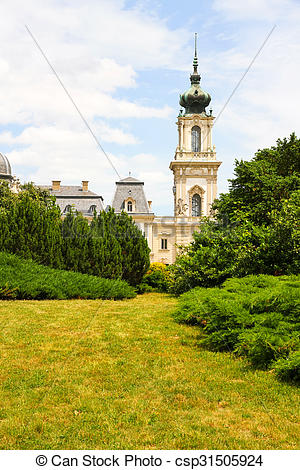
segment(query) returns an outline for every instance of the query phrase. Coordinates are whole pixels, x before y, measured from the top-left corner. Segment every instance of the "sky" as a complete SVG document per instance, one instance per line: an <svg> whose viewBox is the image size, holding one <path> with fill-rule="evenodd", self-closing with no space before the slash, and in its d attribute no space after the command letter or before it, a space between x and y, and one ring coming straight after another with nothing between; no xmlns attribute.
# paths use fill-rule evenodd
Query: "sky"
<svg viewBox="0 0 300 470"><path fill-rule="evenodd" d="M153 201L153 210L158 215L173 215L173 176L168 166L174 155L178 138L176 120L179 110L179 94L190 88L189 75L192 71L194 33L198 32L198 55L202 89L210 93L213 115L217 117L213 131L213 142L216 146L217 158L223 162L219 170L218 185L219 193L228 191L228 179L233 177L235 159L250 159L258 149L275 145L277 139L287 137L294 131L299 135L300 113L299 99L300 39L300 2L296 0L252 0L248 2L237 0L191 0L187 3L180 0L42 0L2 0L0 7L0 151L9 158L14 173L22 182L31 181L37 184L51 184L51 180L61 180L62 184L80 184L82 180L89 180L90 189L103 196L105 205L111 204L116 182L119 178L99 148L26 29L27 25L122 178L131 175L145 182L146 199ZM274 30L246 75L221 114L223 107L255 55L274 26Z"/></svg>

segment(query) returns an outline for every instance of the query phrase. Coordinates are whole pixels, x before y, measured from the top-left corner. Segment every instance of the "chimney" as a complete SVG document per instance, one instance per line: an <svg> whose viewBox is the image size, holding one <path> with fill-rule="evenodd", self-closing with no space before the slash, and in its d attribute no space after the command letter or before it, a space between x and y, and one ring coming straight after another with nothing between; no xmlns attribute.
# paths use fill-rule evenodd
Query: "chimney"
<svg viewBox="0 0 300 470"><path fill-rule="evenodd" d="M149 210L153 209L151 208L152 204L152 201L148 201Z"/></svg>
<svg viewBox="0 0 300 470"><path fill-rule="evenodd" d="M61 181L57 180L53 180L52 183L52 190L55 191L59 191L60 189L60 185Z"/></svg>
<svg viewBox="0 0 300 470"><path fill-rule="evenodd" d="M88 191L88 185L89 181L82 181L82 191Z"/></svg>

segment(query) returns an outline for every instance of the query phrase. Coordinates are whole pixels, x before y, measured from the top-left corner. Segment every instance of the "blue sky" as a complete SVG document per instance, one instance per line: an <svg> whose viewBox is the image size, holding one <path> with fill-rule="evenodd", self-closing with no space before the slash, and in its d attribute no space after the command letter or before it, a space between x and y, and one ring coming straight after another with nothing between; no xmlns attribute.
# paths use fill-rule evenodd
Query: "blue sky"
<svg viewBox="0 0 300 470"><path fill-rule="evenodd" d="M172 175L168 167L177 146L176 117L179 111L178 96L189 87L189 74L192 70L194 32L198 32L198 50L202 88L212 96L213 115L217 116L233 89L273 26L275 30L213 129L213 138L218 157L223 163L219 171L219 191L227 191L227 179L232 177L234 158L249 159L257 149L275 144L276 138L287 136L293 131L299 132L299 66L300 48L299 33L300 11L299 2L291 0L255 0L245 3L237 0L189 1L84 0L45 0L41 3L37 0L4 0L0 6L0 151L9 157L14 173L23 181L33 181L38 184L50 184L52 179L61 179L62 184L80 184L81 180L89 179L91 188L103 196L107 205L111 202L117 177L79 118L48 66L26 31L24 24L28 25L122 176L127 176L128 172L144 181L147 198L153 200L154 211L160 215L172 214Z"/></svg>

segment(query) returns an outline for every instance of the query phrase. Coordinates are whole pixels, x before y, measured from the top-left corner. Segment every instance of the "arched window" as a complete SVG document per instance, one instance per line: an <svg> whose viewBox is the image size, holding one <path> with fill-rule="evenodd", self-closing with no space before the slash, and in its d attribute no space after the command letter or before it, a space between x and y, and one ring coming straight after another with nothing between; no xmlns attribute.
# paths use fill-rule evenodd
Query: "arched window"
<svg viewBox="0 0 300 470"><path fill-rule="evenodd" d="M133 208L133 206L132 201L128 201L127 204L127 210L128 212L132 212Z"/></svg>
<svg viewBox="0 0 300 470"><path fill-rule="evenodd" d="M71 211L71 205L67 205L64 210L64 213L70 213Z"/></svg>
<svg viewBox="0 0 300 470"><path fill-rule="evenodd" d="M192 216L197 217L201 216L201 198L199 194L194 194L192 198Z"/></svg>
<svg viewBox="0 0 300 470"><path fill-rule="evenodd" d="M97 207L96 205L91 205L88 211L88 212L92 214L96 211Z"/></svg>
<svg viewBox="0 0 300 470"><path fill-rule="evenodd" d="M194 126L192 129L192 151L195 152L200 152L201 150L201 130L199 126Z"/></svg>

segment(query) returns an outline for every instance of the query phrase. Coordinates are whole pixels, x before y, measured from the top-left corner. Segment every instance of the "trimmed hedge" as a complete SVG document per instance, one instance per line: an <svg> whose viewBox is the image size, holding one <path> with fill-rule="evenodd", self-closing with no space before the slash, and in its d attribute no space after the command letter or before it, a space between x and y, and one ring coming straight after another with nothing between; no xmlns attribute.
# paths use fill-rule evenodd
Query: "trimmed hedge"
<svg viewBox="0 0 300 470"><path fill-rule="evenodd" d="M133 287L129 286L125 281L100 278L90 275L54 269L40 265L30 260L24 260L14 255L0 252L0 299L70 299L74 298L87 299L118 299L131 298L135 297L136 293Z"/></svg>
<svg viewBox="0 0 300 470"><path fill-rule="evenodd" d="M239 279L235 278L226 280L220 288L196 288L182 295L179 301L179 306L174 316L177 321L199 326L205 333L201 343L211 349L217 351L231 351L242 356L246 356L254 367L265 369L273 368L279 378L299 382L300 378L300 276L286 276L278 277L263 275L256 276L252 275Z"/></svg>

